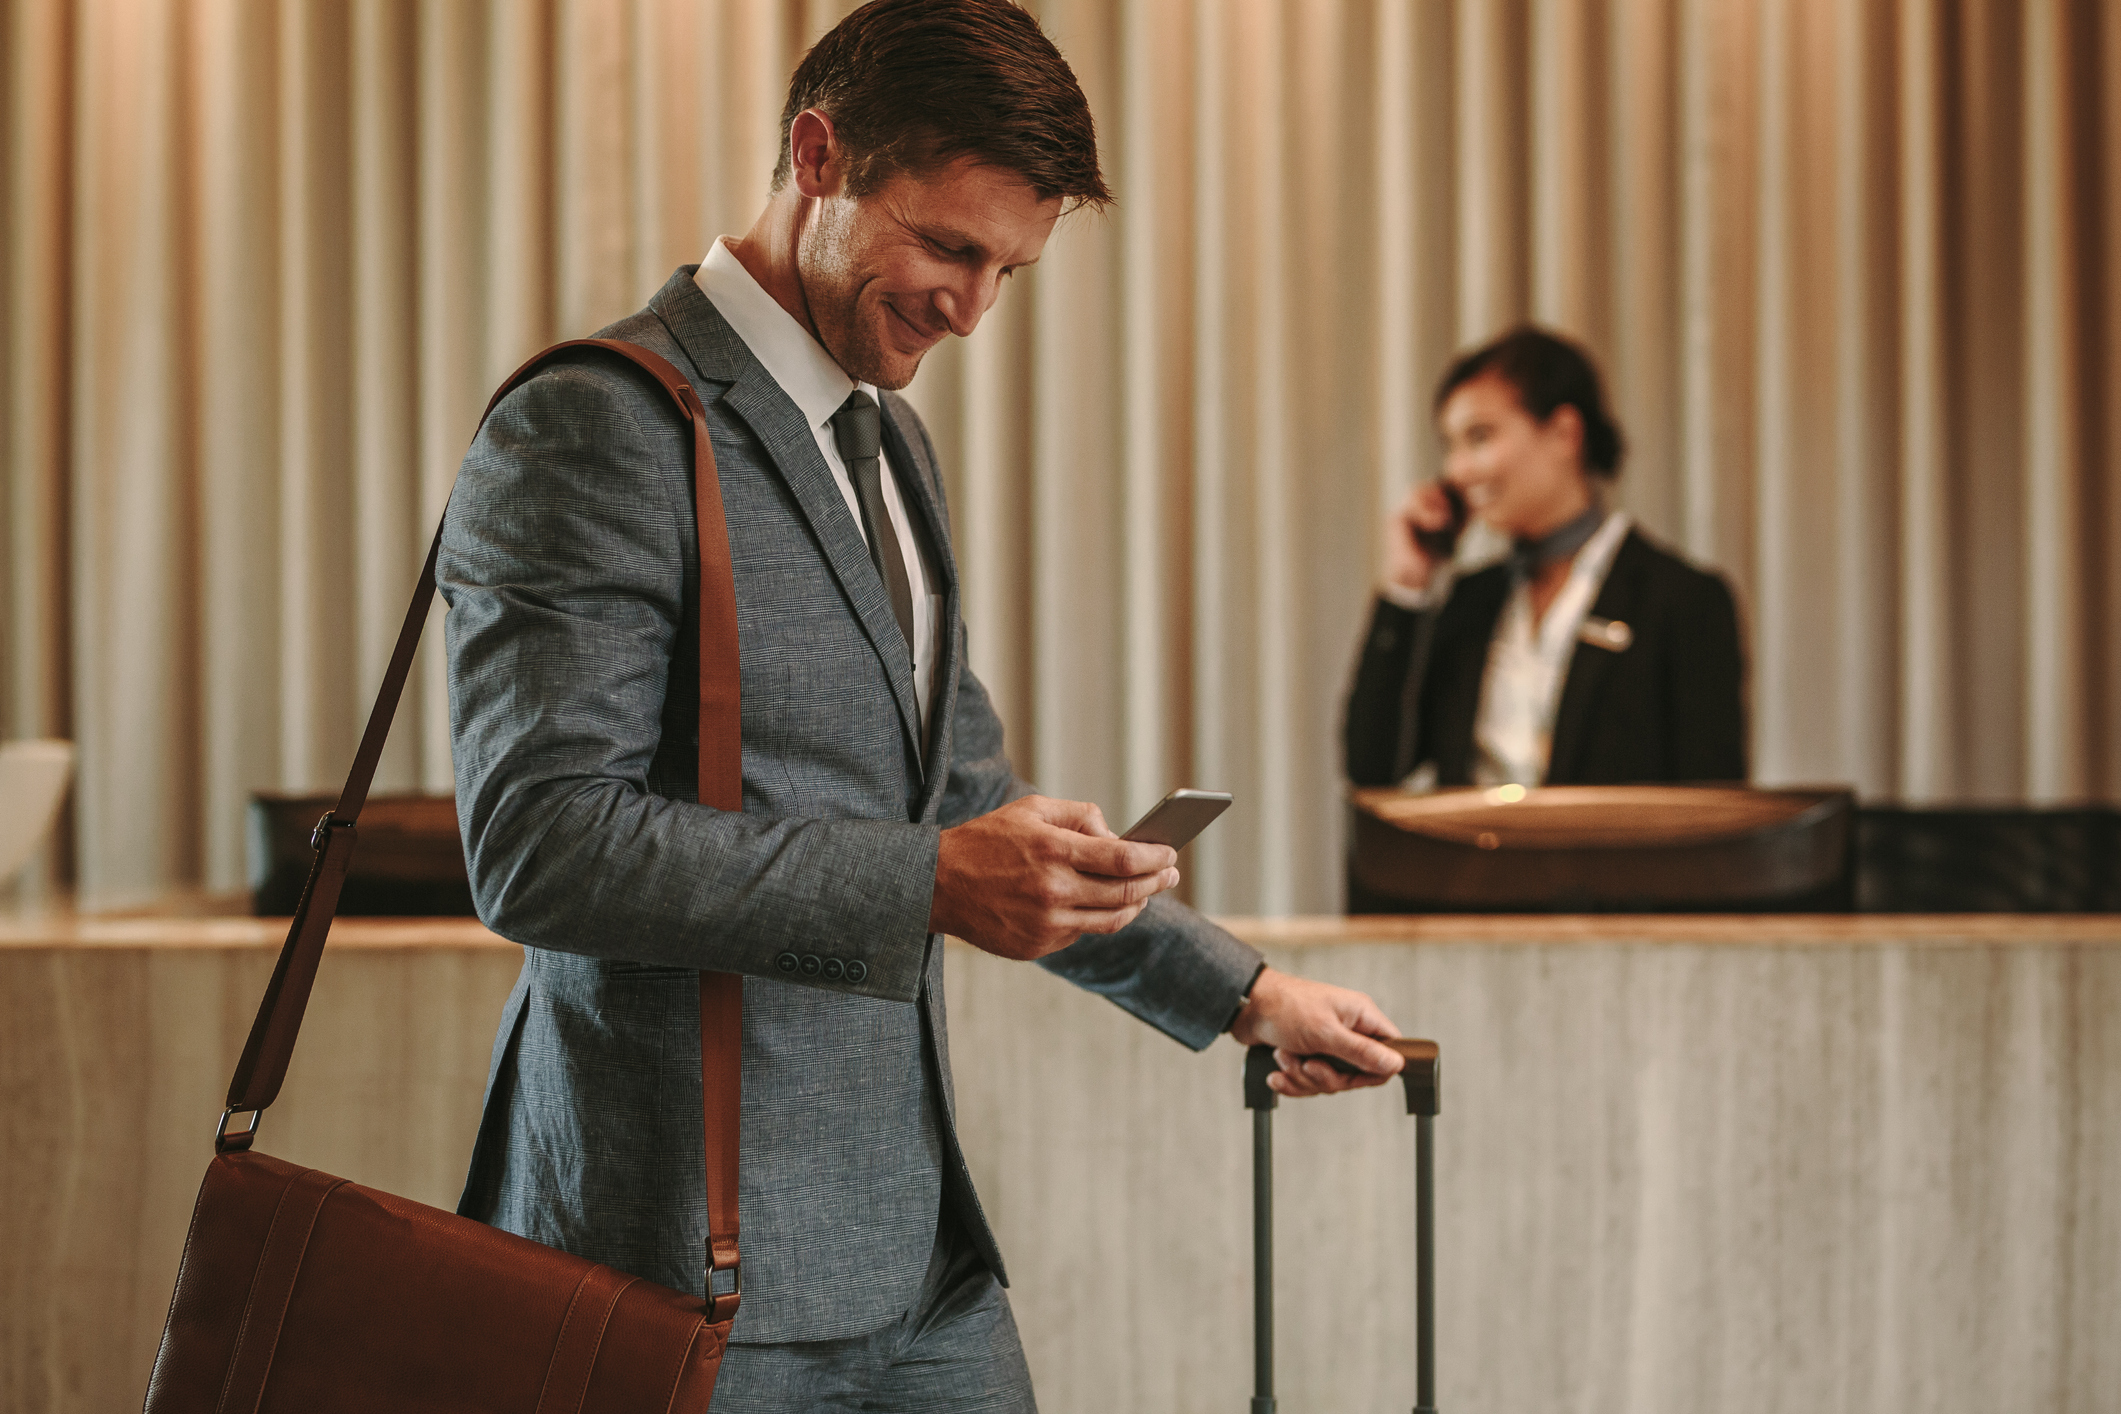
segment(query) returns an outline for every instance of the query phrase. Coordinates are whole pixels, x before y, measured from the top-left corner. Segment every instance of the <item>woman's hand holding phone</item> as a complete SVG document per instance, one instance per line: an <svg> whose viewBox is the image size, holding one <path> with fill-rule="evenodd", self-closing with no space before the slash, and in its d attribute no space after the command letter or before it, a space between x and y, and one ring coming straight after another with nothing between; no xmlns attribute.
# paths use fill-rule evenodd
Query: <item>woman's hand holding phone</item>
<svg viewBox="0 0 2121 1414"><path fill-rule="evenodd" d="M1389 583L1416 593L1426 588L1438 565L1451 557L1466 520L1466 507L1462 494L1448 482L1434 479L1415 486L1390 518L1386 530L1386 575Z"/></svg>

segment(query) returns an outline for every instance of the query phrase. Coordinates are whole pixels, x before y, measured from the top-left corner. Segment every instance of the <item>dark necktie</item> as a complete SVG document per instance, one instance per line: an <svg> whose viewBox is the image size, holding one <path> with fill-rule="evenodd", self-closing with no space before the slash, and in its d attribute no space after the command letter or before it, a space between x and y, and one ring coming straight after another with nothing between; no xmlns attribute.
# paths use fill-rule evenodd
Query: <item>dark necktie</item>
<svg viewBox="0 0 2121 1414"><path fill-rule="evenodd" d="M890 596L893 610L911 658L914 646L913 603L902 550L889 515L882 487L880 459L880 408L868 395L857 388L831 419L837 446L854 484L871 557Z"/></svg>

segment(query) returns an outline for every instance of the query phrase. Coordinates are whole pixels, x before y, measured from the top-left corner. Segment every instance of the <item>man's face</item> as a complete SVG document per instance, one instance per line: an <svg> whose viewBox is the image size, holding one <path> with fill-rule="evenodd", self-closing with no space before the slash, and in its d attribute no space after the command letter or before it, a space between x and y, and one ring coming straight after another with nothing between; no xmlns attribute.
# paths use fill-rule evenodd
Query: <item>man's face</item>
<svg viewBox="0 0 2121 1414"><path fill-rule="evenodd" d="M968 336L997 297L1004 279L1037 259L1063 208L1059 197L1042 199L1016 175L960 157L930 173L897 173L867 196L819 196L804 221L796 260L803 291L821 343L849 377L887 389L901 389L911 381L923 355L946 335Z"/></svg>

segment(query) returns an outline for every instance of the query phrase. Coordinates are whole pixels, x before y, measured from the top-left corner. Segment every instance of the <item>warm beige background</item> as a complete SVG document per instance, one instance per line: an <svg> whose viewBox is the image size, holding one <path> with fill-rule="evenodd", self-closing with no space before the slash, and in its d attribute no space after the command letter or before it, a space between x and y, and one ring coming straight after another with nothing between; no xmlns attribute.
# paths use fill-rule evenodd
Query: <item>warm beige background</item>
<svg viewBox="0 0 2121 1414"><path fill-rule="evenodd" d="M1281 966L1363 987L1445 1054L1443 1113L1437 1122L1440 1407L1455 1414L2019 1414L2110 1414L2121 1382L2121 1191L2120 919L1759 918L1330 920L1302 926L1232 922ZM1249 1130L1234 1043L1196 1055L1037 969L953 946L946 970L961 1134L1016 1280L1012 1296L1043 1407L1052 1414L1224 1414L1244 1408L1250 1377ZM0 928L0 1244L0 1406L13 1414L105 1414L136 1408L162 1323L214 1115L280 937L271 921ZM341 922L285 1090L261 1129L268 1152L444 1206L454 1202L471 1142L493 1023L520 956L467 921ZM1290 1414L1401 1414L1413 1404L1411 1125L1397 1088L1280 1107L1276 1122L1280 1390Z"/></svg>
<svg viewBox="0 0 2121 1414"><path fill-rule="evenodd" d="M976 664L998 691L1026 774L1129 815L1176 782L1233 788L1245 804L1202 845L1194 882L1211 907L1268 913L1335 907L1340 882L1335 723L1384 506L1432 462L1425 392L1449 350L1528 314L1582 334L1605 361L1634 444L1624 497L1655 531L1733 574L1751 613L1758 776L1849 779L1874 796L2058 800L2121 795L2121 346L2121 14L2093 0L1042 0L1097 112L1120 207L1073 223L969 345L938 354L914 388L949 456ZM528 351L622 314L761 202L786 72L840 5L766 0L3 0L5 565L0 730L82 743L72 848L86 902L139 901L178 883L239 884L246 792L337 779L429 530L486 390ZM381 777L386 788L449 786L444 703L430 655Z"/></svg>

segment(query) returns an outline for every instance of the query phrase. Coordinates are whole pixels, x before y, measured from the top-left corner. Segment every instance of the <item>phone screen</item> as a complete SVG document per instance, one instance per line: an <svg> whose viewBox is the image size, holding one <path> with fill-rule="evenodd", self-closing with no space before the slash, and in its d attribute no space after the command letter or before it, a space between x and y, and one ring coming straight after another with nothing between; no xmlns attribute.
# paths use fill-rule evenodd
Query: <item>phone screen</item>
<svg viewBox="0 0 2121 1414"><path fill-rule="evenodd" d="M1165 844L1175 849L1183 847L1230 806L1234 798L1228 793L1179 788L1170 793L1122 836L1126 840Z"/></svg>

